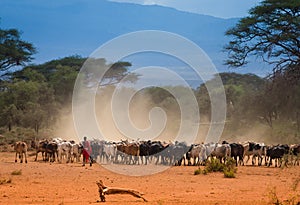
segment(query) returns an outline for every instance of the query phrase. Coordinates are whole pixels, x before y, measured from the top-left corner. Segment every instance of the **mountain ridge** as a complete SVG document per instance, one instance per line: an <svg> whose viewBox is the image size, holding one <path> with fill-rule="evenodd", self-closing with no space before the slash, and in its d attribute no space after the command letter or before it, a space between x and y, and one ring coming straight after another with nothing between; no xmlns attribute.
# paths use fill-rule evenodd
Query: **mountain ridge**
<svg viewBox="0 0 300 205"><path fill-rule="evenodd" d="M86 2L81 0L65 1L63 3L57 0L46 3L38 0L18 1L3 0L0 4L1 22L1 27L6 28L15 28L20 29L23 33L22 38L34 44L37 48L38 52L35 56L33 63L42 63L50 60L72 55L79 55L87 57L96 49L104 43L118 36L131 32L143 30L160 30L175 33L184 37L195 43L205 51L221 73L229 70L222 64L226 58L226 53L222 52L223 47L230 39L224 35L226 30L234 26L238 20L237 18L227 19L220 18L202 14L197 14L157 5L143 5L128 3L113 2L105 0L98 1L94 0ZM239 72L249 73L249 68L239 69Z"/></svg>

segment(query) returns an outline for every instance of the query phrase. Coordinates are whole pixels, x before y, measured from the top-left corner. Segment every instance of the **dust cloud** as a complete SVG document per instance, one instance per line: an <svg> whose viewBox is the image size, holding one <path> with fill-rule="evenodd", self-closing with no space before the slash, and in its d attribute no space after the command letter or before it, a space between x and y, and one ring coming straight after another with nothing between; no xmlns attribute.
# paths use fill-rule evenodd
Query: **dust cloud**
<svg viewBox="0 0 300 205"><path fill-rule="evenodd" d="M116 124L113 113L117 115L125 112L124 107L112 107L112 97L115 91L115 86L107 86L98 89L95 99L95 113L98 129L100 132L97 134L91 134L87 135L88 139L96 139L109 141L132 140L158 140L168 142L173 142L175 141L180 128L181 118L181 111L179 105L174 98L167 99L157 103L150 94L145 90L136 91L132 90L126 91L134 93L129 103L122 100L122 99L116 104L128 104L128 109L129 119L120 122L126 126L130 126L139 132L125 132L118 126ZM81 141L84 136L78 136L74 124L71 106L63 110L55 129L54 136L69 140ZM209 128L209 122L207 117L201 115L201 121L200 125L194 122L187 122L196 125L198 129L198 135L196 136L195 143L199 143L204 142ZM157 115L155 113L150 111L158 107L164 111ZM187 130L184 130L184 137L190 137L191 133ZM163 124L163 128L158 131L156 129L160 128ZM166 118L165 122L160 118ZM86 123L89 123L88 119Z"/></svg>

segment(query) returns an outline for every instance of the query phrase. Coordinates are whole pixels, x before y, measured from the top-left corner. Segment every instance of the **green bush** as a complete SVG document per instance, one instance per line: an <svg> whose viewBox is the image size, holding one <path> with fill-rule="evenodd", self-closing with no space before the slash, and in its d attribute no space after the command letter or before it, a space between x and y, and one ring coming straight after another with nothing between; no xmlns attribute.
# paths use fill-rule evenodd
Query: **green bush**
<svg viewBox="0 0 300 205"><path fill-rule="evenodd" d="M227 169L223 171L225 179L226 178L235 178L235 174L234 170Z"/></svg>
<svg viewBox="0 0 300 205"><path fill-rule="evenodd" d="M204 170L201 170L199 167L198 169L194 171L194 175L203 174L205 175L212 172L222 172L224 173L224 177L229 178L235 178L235 174L237 171L236 165L236 161L235 160L231 158L227 160L225 164L221 163L218 159L212 158L211 160L206 163Z"/></svg>
<svg viewBox="0 0 300 205"><path fill-rule="evenodd" d="M194 171L194 175L198 175L202 173L201 169L199 168Z"/></svg>
<svg viewBox="0 0 300 205"><path fill-rule="evenodd" d="M223 164L217 159L212 158L211 161L208 161L205 167L205 168L207 171L208 172L222 172L224 169L225 165Z"/></svg>

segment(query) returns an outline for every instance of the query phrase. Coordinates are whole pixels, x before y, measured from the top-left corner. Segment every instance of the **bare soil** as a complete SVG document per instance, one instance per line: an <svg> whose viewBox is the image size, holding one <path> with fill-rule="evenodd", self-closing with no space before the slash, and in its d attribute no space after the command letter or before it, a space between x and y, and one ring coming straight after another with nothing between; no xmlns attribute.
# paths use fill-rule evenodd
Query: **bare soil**
<svg viewBox="0 0 300 205"><path fill-rule="evenodd" d="M0 152L0 205L21 204L41 204L45 205L52 204L60 205L69 204L75 205L94 204L101 204L98 192L98 188L95 182L101 179L107 186L133 189L143 193L148 202L142 200L129 195L114 195L106 196L106 200L105 204L155 204L159 205L164 204L249 204L271 204L273 198L271 193L275 193L280 201L289 200L293 197L299 196L300 192L300 166L285 168L264 167L252 166L239 166L236 174L236 178L224 178L223 173L211 173L207 175L194 175L195 167L190 166L172 167L158 174L147 176L135 177L117 174L109 171L98 164L82 167L80 163L67 164L51 163L47 163L40 161L34 163L34 156L29 157L27 164L14 163L14 153L10 152ZM12 172L22 170L18 175L12 175Z"/></svg>

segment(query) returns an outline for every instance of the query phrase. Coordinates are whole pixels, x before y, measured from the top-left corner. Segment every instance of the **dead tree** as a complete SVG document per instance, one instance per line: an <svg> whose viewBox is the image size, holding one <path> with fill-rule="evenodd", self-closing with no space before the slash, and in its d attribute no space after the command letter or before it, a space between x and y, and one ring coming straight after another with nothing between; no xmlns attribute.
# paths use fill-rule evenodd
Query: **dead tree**
<svg viewBox="0 0 300 205"><path fill-rule="evenodd" d="M112 188L108 187L103 184L102 180L98 181L95 183L98 185L100 198L102 202L105 202L105 195L120 194L129 194L133 196L138 198L142 198L144 201L148 201L142 196L142 194L137 191L128 189L120 188Z"/></svg>

